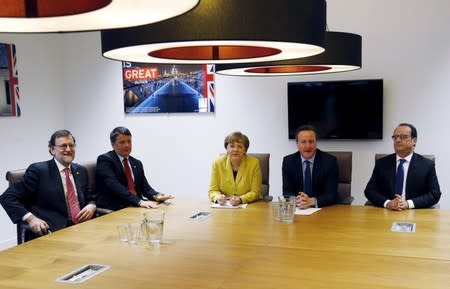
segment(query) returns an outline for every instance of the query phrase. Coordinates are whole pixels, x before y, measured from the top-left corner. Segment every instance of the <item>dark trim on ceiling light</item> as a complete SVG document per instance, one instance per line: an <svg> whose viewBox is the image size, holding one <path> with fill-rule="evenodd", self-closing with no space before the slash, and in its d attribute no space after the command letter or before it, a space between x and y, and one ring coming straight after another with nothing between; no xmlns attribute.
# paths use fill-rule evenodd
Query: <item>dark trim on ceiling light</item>
<svg viewBox="0 0 450 289"><path fill-rule="evenodd" d="M326 4L324 0L280 0L272 1L250 0L201 0L195 8L182 15L159 22L137 27L101 31L102 52L105 57L115 60L145 63L220 63L258 61L266 61L311 56L322 52L325 40L326 20Z"/></svg>
<svg viewBox="0 0 450 289"><path fill-rule="evenodd" d="M355 70L361 68L362 48L362 37L356 34L343 32L326 32L325 52L314 56L296 59L266 62L248 63L244 63L238 64L234 63L228 64L216 64L215 69L216 73L224 75L249 76L264 76L293 75L326 73L341 72Z"/></svg>

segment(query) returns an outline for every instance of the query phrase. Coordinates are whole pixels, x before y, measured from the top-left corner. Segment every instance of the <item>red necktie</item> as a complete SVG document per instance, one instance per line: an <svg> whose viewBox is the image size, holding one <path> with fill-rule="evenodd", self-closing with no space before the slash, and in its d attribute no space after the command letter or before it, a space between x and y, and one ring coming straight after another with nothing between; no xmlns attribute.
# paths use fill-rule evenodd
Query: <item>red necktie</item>
<svg viewBox="0 0 450 289"><path fill-rule="evenodd" d="M125 159L124 157L123 162L123 163L127 180L128 190L129 190L131 194L136 195L135 187L131 172L131 170L126 157Z"/></svg>
<svg viewBox="0 0 450 289"><path fill-rule="evenodd" d="M74 186L70 178L70 172L69 168L65 168L64 171L66 179L67 195L67 200L69 207L69 214L74 224L78 223L76 217L80 211L79 203L76 195L75 192Z"/></svg>

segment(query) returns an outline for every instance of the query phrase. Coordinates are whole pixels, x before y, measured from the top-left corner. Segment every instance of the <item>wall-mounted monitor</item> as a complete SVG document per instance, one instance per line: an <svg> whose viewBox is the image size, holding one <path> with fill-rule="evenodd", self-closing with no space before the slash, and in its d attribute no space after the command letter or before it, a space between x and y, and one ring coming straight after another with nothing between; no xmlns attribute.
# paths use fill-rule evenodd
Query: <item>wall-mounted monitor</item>
<svg viewBox="0 0 450 289"><path fill-rule="evenodd" d="M298 127L302 125L313 125L317 130L319 139L382 139L383 119L383 79L362 79L360 80L324 81L302 82L294 82L288 83L288 119L289 139L295 139L295 132Z"/></svg>

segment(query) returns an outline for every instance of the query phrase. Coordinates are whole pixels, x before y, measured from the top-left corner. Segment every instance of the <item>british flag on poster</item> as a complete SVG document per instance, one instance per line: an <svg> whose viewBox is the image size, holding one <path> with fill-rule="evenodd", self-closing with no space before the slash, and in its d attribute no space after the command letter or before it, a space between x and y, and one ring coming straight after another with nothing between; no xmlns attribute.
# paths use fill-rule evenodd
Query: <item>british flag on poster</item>
<svg viewBox="0 0 450 289"><path fill-rule="evenodd" d="M0 43L0 116L21 116L20 103L19 85L18 76L17 61L16 48L14 44L8 44Z"/></svg>
<svg viewBox="0 0 450 289"><path fill-rule="evenodd" d="M215 111L215 88L214 83L215 65L211 65L209 64L204 66L206 66L205 77L206 75L206 83L205 88L208 90L203 94L207 96L208 102L208 111L213 112Z"/></svg>

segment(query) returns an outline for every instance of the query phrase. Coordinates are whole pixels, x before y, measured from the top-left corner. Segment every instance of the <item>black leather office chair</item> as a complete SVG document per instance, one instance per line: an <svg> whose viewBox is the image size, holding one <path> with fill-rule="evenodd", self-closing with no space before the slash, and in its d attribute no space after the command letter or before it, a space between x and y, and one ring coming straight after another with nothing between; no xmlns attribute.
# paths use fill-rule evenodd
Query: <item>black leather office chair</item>
<svg viewBox="0 0 450 289"><path fill-rule="evenodd" d="M338 184L338 191L339 195L340 203L350 205L354 199L354 198L351 194L352 167L352 152L348 151L329 151L327 152L336 157L339 169Z"/></svg>
<svg viewBox="0 0 450 289"><path fill-rule="evenodd" d="M272 201L273 197L271 196L269 192L270 186L269 182L270 154L268 153L249 153L246 155L252 156L258 159L260 163L261 172L262 176L261 193L260 199L263 200L268 201Z"/></svg>

